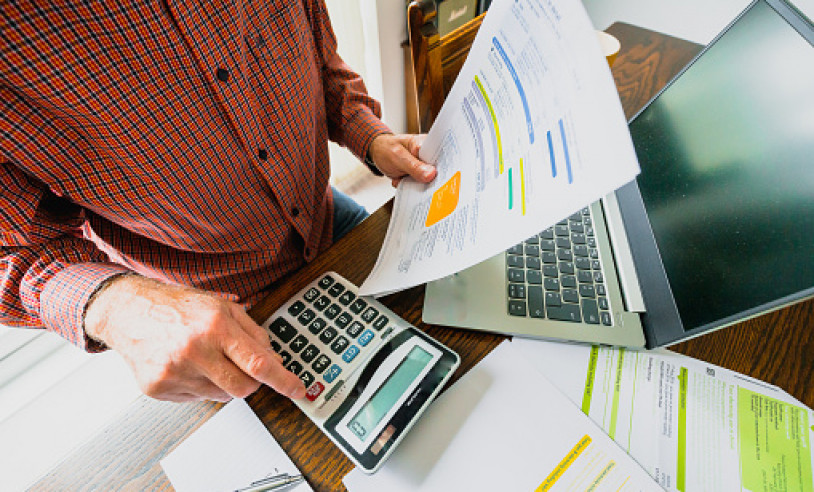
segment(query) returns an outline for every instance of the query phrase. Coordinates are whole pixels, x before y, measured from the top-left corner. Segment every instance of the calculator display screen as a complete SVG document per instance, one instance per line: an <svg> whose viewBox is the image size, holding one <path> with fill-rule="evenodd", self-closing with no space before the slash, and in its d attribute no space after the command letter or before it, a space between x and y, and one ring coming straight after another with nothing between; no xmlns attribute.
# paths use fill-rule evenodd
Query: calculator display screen
<svg viewBox="0 0 814 492"><path fill-rule="evenodd" d="M379 423L393 406L433 359L433 355L420 347L414 346L405 358L368 401L348 423L348 427L360 440L364 440L367 436Z"/></svg>

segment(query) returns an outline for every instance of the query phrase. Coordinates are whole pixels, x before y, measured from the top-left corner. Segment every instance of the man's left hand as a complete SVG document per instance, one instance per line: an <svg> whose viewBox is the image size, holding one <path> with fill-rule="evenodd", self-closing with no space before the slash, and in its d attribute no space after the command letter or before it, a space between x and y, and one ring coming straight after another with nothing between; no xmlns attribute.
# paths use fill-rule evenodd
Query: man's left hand
<svg viewBox="0 0 814 492"><path fill-rule="evenodd" d="M437 173L435 167L419 159L418 155L420 147L425 135L405 134L400 135L382 134L374 138L369 147L368 153L378 169L386 176L390 178L394 187L398 185L401 179L408 175L419 182L427 183L433 180Z"/></svg>

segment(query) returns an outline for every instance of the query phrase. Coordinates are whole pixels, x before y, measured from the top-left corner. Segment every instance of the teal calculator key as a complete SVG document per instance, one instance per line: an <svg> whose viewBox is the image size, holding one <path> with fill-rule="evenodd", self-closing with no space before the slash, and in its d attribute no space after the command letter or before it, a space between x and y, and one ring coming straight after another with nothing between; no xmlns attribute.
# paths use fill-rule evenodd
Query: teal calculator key
<svg viewBox="0 0 814 492"><path fill-rule="evenodd" d="M351 345L345 352L342 356L342 359L346 362L350 362L359 354L360 350L356 345Z"/></svg>
<svg viewBox="0 0 814 492"><path fill-rule="evenodd" d="M333 382L336 378L342 371L341 367L335 364L327 370L323 376L324 380L329 383Z"/></svg>
<svg viewBox="0 0 814 492"><path fill-rule="evenodd" d="M367 329L357 340L360 345L364 347L365 346L374 338L375 334L369 329Z"/></svg>

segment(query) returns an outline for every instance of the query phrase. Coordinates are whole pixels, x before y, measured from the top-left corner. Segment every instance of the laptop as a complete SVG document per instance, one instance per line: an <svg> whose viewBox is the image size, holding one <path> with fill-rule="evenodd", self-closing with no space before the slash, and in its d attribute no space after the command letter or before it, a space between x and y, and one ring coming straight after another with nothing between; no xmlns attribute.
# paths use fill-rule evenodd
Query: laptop
<svg viewBox="0 0 814 492"><path fill-rule="evenodd" d="M427 285L422 317L428 323L530 337L647 348L666 346L814 296L814 28L810 19L782 0L755 0L628 123L642 172L637 179L537 235L480 264Z"/></svg>

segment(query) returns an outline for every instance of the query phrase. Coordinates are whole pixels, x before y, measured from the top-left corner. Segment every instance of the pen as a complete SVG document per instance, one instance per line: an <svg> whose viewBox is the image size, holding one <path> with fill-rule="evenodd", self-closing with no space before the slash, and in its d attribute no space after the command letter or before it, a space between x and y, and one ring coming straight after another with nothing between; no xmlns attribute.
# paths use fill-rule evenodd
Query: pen
<svg viewBox="0 0 814 492"><path fill-rule="evenodd" d="M235 490L234 492L264 492L278 490L287 486L298 483L304 480L303 475L290 475L285 473L283 474L269 477L253 482L247 487Z"/></svg>

